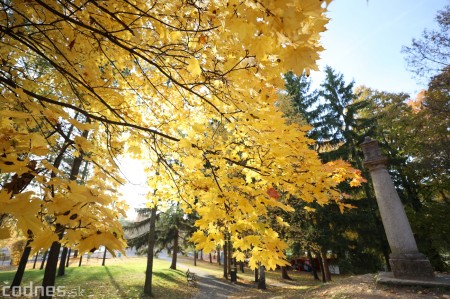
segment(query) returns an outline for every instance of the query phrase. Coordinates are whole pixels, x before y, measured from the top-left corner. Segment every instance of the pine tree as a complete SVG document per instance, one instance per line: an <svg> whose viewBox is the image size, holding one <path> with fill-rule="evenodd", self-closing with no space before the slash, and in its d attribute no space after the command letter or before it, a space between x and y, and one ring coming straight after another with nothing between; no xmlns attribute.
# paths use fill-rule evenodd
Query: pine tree
<svg viewBox="0 0 450 299"><path fill-rule="evenodd" d="M304 238L299 245L304 248L311 247L318 252L330 249L340 257L342 267L344 271L359 272L370 270L377 270L380 266L378 253L371 256L370 252L377 252L381 255L388 256L388 248L379 218L373 192L366 183L363 187L356 189L347 184L340 184L340 188L343 193L351 195L356 200L345 200L348 204L358 208L345 211L344 215L338 205L330 204L323 206L316 204L297 203L296 210L303 209L307 206L316 210L314 213L301 212L305 215L294 216L292 221L297 222ZM317 141L316 149L322 161L326 162L338 159L349 161L354 167L363 171L362 162L362 155L358 149L358 145L367 133L373 131L373 119L361 116L358 112L368 105L367 101L357 100L358 94L354 92L354 82L346 83L342 74L337 73L330 67L325 67L326 78L320 87L319 91L309 91L310 82L304 75L293 81L294 76L290 74L285 76L288 95L292 94L292 105L298 108L298 113L302 115L312 127L308 135ZM374 242L374 238L367 238L371 235L378 235L382 242ZM373 265L367 267L369 259ZM297 202L294 198L291 202Z"/></svg>
<svg viewBox="0 0 450 299"><path fill-rule="evenodd" d="M182 252L184 248L188 248L189 239L194 230L192 215L185 216L178 206L173 206L163 212L159 212L156 218L156 225L155 230L156 234L155 245L155 254L156 254L167 248L169 253L172 253L172 264L169 268L176 269L176 260L177 253ZM148 227L150 222L150 215L151 209L147 208L136 209L139 220L125 225L124 229L133 235L128 238L128 245L137 249L138 253L142 254L147 253L147 246L149 235Z"/></svg>

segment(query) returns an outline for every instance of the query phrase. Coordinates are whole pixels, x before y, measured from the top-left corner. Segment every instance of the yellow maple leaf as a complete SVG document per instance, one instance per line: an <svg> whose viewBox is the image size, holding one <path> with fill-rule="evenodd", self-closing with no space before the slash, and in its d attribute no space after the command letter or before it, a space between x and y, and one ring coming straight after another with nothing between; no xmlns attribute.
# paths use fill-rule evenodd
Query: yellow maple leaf
<svg viewBox="0 0 450 299"><path fill-rule="evenodd" d="M199 76L202 72L199 60L194 57L192 57L186 61L188 65L187 65L186 69L194 76Z"/></svg>

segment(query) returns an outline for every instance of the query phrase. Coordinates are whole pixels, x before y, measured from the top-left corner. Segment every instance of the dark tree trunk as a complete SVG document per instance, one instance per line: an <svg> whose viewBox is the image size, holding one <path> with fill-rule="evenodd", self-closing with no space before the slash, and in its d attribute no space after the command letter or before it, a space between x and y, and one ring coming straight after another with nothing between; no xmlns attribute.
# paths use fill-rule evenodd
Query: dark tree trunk
<svg viewBox="0 0 450 299"><path fill-rule="evenodd" d="M259 280L259 275L258 268L255 268L254 271L254 276L255 282L258 282Z"/></svg>
<svg viewBox="0 0 450 299"><path fill-rule="evenodd" d="M204 260L203 255L203 250L201 250L200 253L200 260Z"/></svg>
<svg viewBox="0 0 450 299"><path fill-rule="evenodd" d="M318 257L321 274L323 284L324 283L326 282L325 272L323 268L323 263L322 258L319 252L316 252L316 256Z"/></svg>
<svg viewBox="0 0 450 299"><path fill-rule="evenodd" d="M79 263L78 267L81 267L83 255L80 255Z"/></svg>
<svg viewBox="0 0 450 299"><path fill-rule="evenodd" d="M35 269L38 257L39 253L39 251L37 252L36 253L33 265L33 269Z"/></svg>
<svg viewBox="0 0 450 299"><path fill-rule="evenodd" d="M172 269L176 270L177 264L177 258L179 243L179 233L178 229L176 229L175 234L173 249L172 256L172 261L170 267L170 269Z"/></svg>
<svg viewBox="0 0 450 299"><path fill-rule="evenodd" d="M46 250L44 253L40 267L40 269L41 271L44 267L45 263L49 250Z"/></svg>
<svg viewBox="0 0 450 299"><path fill-rule="evenodd" d="M243 274L244 272L244 262L242 261L240 261L239 265L240 263L240 270Z"/></svg>
<svg viewBox="0 0 450 299"><path fill-rule="evenodd" d="M228 273L232 272L231 271L232 257L232 248L231 243L228 237L228 243L227 241L228 246L227 251L227 265Z"/></svg>
<svg viewBox="0 0 450 299"><path fill-rule="evenodd" d="M63 247L62 253L61 255L60 262L57 275L60 276L64 276L65 272L65 266L66 260L68 249L67 247Z"/></svg>
<svg viewBox="0 0 450 299"><path fill-rule="evenodd" d="M258 289L265 290L266 288L265 271L265 267L262 265L260 265L259 268L259 274L258 285Z"/></svg>
<svg viewBox="0 0 450 299"><path fill-rule="evenodd" d="M56 271L61 245L60 241L56 241L51 244L46 265L42 284L43 292L41 292L40 299L50 299L53 297L50 295L50 288L53 288L55 283Z"/></svg>
<svg viewBox="0 0 450 299"><path fill-rule="evenodd" d="M225 241L225 244L223 246L223 251L224 263L223 261L224 277L226 279L228 279L228 253L227 244Z"/></svg>
<svg viewBox="0 0 450 299"><path fill-rule="evenodd" d="M147 296L152 296L152 279L153 257L153 253L155 244L156 236L155 228L156 218L157 207L156 206L151 209L151 215L149 235L147 254L147 264L145 281L144 286L144 294L149 295Z"/></svg>
<svg viewBox="0 0 450 299"><path fill-rule="evenodd" d="M66 260L66 267L69 267L70 258L71 250L70 248L69 248Z"/></svg>
<svg viewBox="0 0 450 299"><path fill-rule="evenodd" d="M325 275L326 281L331 281L331 274L329 270L329 266L325 250L322 250L321 252L323 267Z"/></svg>
<svg viewBox="0 0 450 299"><path fill-rule="evenodd" d="M40 299L48 299L52 298L51 292L54 288L58 261L61 245L60 241L56 241L52 243L49 251L47 263L45 267L44 275L42 284L43 290L41 290ZM73 160L72 167L69 179L73 181L75 180L79 172L84 153L82 151L81 154ZM70 144L67 141L56 158L53 164L54 168L59 168L65 152ZM55 226L55 230L58 234L59 240L63 239L64 232L64 228L60 224L56 223ZM84 130L81 136L87 139L89 135L89 130ZM51 176L52 178L56 177L56 173L52 171ZM52 195L55 196L54 191L52 188ZM71 131L74 125L70 129Z"/></svg>
<svg viewBox="0 0 450 299"><path fill-rule="evenodd" d="M287 269L287 267L285 266L281 266L281 278L284 279L288 280L292 280L288 274Z"/></svg>
<svg viewBox="0 0 450 299"><path fill-rule="evenodd" d="M105 266L105 263L107 251L106 245L105 248L102 260L102 266Z"/></svg>
<svg viewBox="0 0 450 299"><path fill-rule="evenodd" d="M197 263L198 253L194 248L194 266L197 266Z"/></svg>
<svg viewBox="0 0 450 299"><path fill-rule="evenodd" d="M31 241L32 240L27 240L25 247L20 260L19 262L18 269L17 269L13 280L11 284L11 288L15 287L20 286L25 270L29 257L31 251L31 247L29 245Z"/></svg>
<svg viewBox="0 0 450 299"><path fill-rule="evenodd" d="M220 266L221 264L221 254L220 247L218 247L217 250L217 262Z"/></svg>
<svg viewBox="0 0 450 299"><path fill-rule="evenodd" d="M75 258L79 257L78 256L78 250L75 250L73 256Z"/></svg>
<svg viewBox="0 0 450 299"><path fill-rule="evenodd" d="M311 268L312 274L315 280L319 280L319 278L317 274L317 270L314 263L310 249L309 251L308 249L307 254L308 258L311 264Z"/></svg>
<svg viewBox="0 0 450 299"><path fill-rule="evenodd" d="M209 253L209 260L211 264L212 262L212 253Z"/></svg>

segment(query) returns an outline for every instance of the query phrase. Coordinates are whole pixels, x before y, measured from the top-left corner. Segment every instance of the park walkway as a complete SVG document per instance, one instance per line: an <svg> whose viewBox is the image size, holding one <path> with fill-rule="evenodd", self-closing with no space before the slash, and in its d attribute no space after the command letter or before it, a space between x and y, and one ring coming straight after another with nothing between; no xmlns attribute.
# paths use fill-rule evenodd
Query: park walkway
<svg viewBox="0 0 450 299"><path fill-rule="evenodd" d="M223 298L227 298L231 296L235 296L239 294L245 294L245 289L248 288L244 285L241 285L237 283L231 283L224 279L220 279L212 275L205 272L201 271L201 269L196 268L194 272L197 278L197 287L199 290L198 294L193 299L200 299ZM179 264L180 268L187 265Z"/></svg>
<svg viewBox="0 0 450 299"><path fill-rule="evenodd" d="M197 280L196 286L199 291L194 299L217 299L227 298L233 296L239 297L239 295L245 295L246 291L250 286L243 284L239 283L231 283L227 280L223 278L218 278L207 271L195 266L191 264L189 265L185 263L181 262L177 262L177 269L186 272L189 268L189 271L195 273ZM171 257L163 253L162 252L157 258L170 261Z"/></svg>

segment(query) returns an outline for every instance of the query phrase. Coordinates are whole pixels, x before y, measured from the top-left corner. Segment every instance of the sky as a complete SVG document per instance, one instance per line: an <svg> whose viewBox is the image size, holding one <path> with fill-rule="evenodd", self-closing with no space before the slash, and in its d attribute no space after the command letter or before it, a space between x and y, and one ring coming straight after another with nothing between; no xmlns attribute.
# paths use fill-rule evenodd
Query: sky
<svg viewBox="0 0 450 299"><path fill-rule="evenodd" d="M121 157L118 162L121 170L128 183L120 187L120 192L124 195L120 198L127 202L130 207L127 213L127 218L133 220L136 218L135 208L145 207L145 203L146 201L145 196L149 190L146 186L146 175L144 169L143 163L135 159L128 157Z"/></svg>
<svg viewBox="0 0 450 299"><path fill-rule="evenodd" d="M402 46L410 46L413 38L420 38L424 29L434 29L438 28L435 18L437 11L450 4L450 0L334 0L328 8L330 12L326 15L331 19L327 27L327 31L321 35L322 44L326 49L321 55L321 59L317 62L321 71L328 65L338 72L343 74L346 82L355 81L355 86L364 85L371 88L391 92L405 92L413 96L426 87L426 82L419 83L412 72L407 70L405 55L401 53ZM312 72L313 88L317 88L324 77L323 72Z"/></svg>

